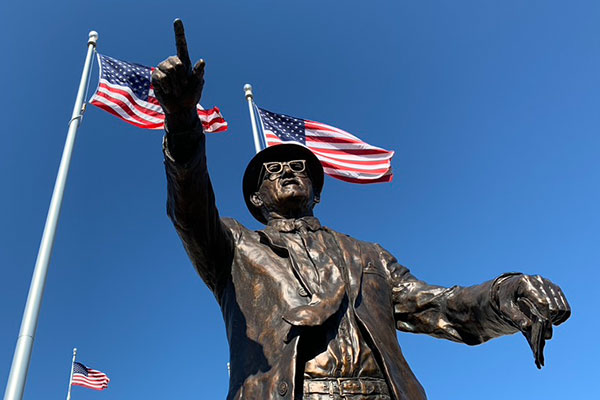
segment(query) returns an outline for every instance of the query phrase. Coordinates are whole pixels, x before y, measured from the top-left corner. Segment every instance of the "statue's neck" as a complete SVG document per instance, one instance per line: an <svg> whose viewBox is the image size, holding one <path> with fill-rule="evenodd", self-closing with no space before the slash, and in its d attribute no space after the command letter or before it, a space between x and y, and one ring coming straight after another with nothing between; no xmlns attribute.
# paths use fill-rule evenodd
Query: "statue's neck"
<svg viewBox="0 0 600 400"><path fill-rule="evenodd" d="M299 210L295 212L289 210L284 213L280 211L269 211L266 216L268 222L273 220L282 219L296 219L304 217L310 217L314 216L312 210Z"/></svg>

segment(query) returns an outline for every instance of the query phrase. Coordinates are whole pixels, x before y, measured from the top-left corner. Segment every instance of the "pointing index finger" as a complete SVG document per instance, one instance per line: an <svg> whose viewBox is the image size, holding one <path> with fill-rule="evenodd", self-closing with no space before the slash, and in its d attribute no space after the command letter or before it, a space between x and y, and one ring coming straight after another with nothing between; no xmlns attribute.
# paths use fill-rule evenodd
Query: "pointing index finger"
<svg viewBox="0 0 600 400"><path fill-rule="evenodd" d="M174 22L174 28L176 44L177 51L177 55L180 60L187 68L191 67L191 62L188 51L184 28L182 21L178 17Z"/></svg>

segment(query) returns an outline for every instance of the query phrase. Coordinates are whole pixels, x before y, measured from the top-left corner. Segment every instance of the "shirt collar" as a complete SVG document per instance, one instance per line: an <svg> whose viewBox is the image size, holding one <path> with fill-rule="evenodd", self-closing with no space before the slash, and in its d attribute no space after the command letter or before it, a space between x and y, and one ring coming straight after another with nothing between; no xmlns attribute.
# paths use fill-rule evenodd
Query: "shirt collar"
<svg viewBox="0 0 600 400"><path fill-rule="evenodd" d="M280 232L291 232L296 231L299 224L305 225L307 229L311 231L316 231L322 228L321 224L317 218L311 216L307 216L297 219L273 219L269 221L267 226L276 230Z"/></svg>

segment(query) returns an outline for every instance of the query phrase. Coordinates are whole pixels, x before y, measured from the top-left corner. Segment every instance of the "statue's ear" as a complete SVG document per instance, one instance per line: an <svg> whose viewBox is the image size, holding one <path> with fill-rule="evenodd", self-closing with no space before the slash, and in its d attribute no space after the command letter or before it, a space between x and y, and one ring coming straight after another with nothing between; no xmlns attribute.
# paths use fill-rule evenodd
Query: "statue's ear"
<svg viewBox="0 0 600 400"><path fill-rule="evenodd" d="M319 194L315 194L313 200L313 201L315 205L319 203L320 201L320 196Z"/></svg>
<svg viewBox="0 0 600 400"><path fill-rule="evenodd" d="M261 195L257 192L254 193L250 195L250 201L252 204L253 205L258 208L261 208L264 203L260 196Z"/></svg>

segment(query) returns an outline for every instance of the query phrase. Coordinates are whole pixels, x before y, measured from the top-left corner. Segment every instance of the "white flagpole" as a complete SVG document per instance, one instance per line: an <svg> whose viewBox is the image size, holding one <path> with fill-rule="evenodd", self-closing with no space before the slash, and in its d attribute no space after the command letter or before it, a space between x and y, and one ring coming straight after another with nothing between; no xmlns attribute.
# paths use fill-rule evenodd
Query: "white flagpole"
<svg viewBox="0 0 600 400"><path fill-rule="evenodd" d="M4 397L4 400L21 400L23 396L41 304L53 245L63 196L76 135L84 110L84 100L92 62L92 57L98 37L98 33L92 30L89 34L87 53L74 107L63 152L41 241L19 333Z"/></svg>
<svg viewBox="0 0 600 400"><path fill-rule="evenodd" d="M77 348L74 348L73 351L73 356L72 361L70 374L68 391L67 395L66 400L70 400L71 398L72 379L74 367L74 365L76 358Z"/></svg>
<svg viewBox="0 0 600 400"><path fill-rule="evenodd" d="M260 152L262 150L260 141L259 136L256 118L254 110L253 97L252 86L249 84L245 84L243 89L244 89L246 99L247 99L251 121L252 128L254 140L255 149L256 153Z"/></svg>

